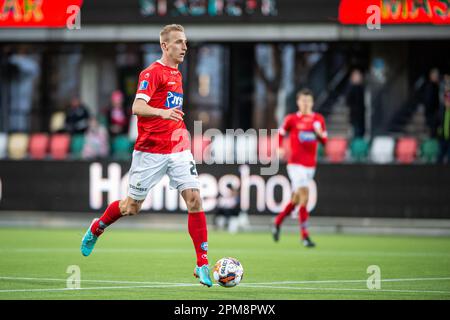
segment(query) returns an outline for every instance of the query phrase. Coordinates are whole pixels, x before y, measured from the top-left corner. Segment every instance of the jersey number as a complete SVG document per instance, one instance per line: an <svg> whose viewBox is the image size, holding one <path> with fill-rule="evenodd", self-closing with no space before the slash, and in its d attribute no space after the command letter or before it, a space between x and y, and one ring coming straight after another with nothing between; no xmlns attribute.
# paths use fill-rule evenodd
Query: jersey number
<svg viewBox="0 0 450 320"><path fill-rule="evenodd" d="M191 163L191 167L190 169L191 175L197 176L198 174L196 170L195 162L193 161L189 162Z"/></svg>

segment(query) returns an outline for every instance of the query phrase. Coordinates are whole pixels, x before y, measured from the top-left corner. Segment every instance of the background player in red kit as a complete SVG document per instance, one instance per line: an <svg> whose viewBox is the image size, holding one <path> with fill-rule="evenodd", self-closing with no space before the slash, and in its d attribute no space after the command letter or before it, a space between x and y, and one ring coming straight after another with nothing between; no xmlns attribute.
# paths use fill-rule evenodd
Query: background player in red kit
<svg viewBox="0 0 450 320"><path fill-rule="evenodd" d="M327 140L327 135L325 123L323 116L312 111L314 102L312 92L308 89L303 89L297 93L297 104L299 111L286 116L282 126L279 131L280 149L280 157L284 156L285 152L282 148L283 137L289 136L290 153L288 160L287 170L292 186L293 191L291 200L280 214L275 219L272 232L275 241L279 240L281 224L297 205L300 205L299 212L299 220L301 236L304 246L309 247L313 247L316 245L310 239L307 227L309 215L307 208L309 193L308 185L314 176L317 159L317 152L318 142L325 144Z"/></svg>
<svg viewBox="0 0 450 320"><path fill-rule="evenodd" d="M194 275L199 278L201 283L210 287L212 283L209 273L207 253L208 248L206 219L200 195L200 186L194 160L189 148L189 139L183 119L184 114L182 110L183 100L182 77L177 65L183 62L187 49L187 42L183 27L179 25L169 25L164 27L160 33L160 41L162 52L162 57L141 72L135 100L132 107L133 113L138 117L138 135L134 148L132 162L129 174L129 186L127 199L111 203L100 218L93 221L82 240L81 251L84 256L88 256L92 251L99 236L104 232L105 228L124 216L138 214L145 199L150 189L158 183L166 173L170 179L170 187L178 189L186 203L188 210L188 229L194 245L197 257L197 265L194 270Z"/></svg>

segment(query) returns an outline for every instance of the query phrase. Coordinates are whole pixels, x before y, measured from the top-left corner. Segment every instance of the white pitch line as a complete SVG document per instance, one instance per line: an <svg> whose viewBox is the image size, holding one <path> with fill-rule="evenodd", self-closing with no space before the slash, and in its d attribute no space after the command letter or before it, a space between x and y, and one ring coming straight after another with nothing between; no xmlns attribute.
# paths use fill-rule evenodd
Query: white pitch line
<svg viewBox="0 0 450 320"><path fill-rule="evenodd" d="M367 279L363 280L316 280L294 281L287 281L269 282L249 283L247 284L255 285L288 284L313 284L318 283L316 284L325 283L363 283L367 282ZM389 279L381 279L380 282L400 282L423 281L437 281L450 280L450 277L442 277L438 278L411 278Z"/></svg>
<svg viewBox="0 0 450 320"><path fill-rule="evenodd" d="M444 294L450 294L450 291L442 291L420 290L406 290L384 289L368 290L370 289L344 288L320 288L298 287L271 286L243 284L241 286L253 288L281 289L294 290L324 291L342 291L375 292L405 293L421 293ZM60 288L28 289L16 289L0 290L0 293L27 292L58 292L65 291L88 290L100 290L123 289L159 288L186 287L194 286L198 286L198 284L174 284L170 286L164 285L131 286L103 287L91 287L74 289L72 288Z"/></svg>
<svg viewBox="0 0 450 320"><path fill-rule="evenodd" d="M183 283L161 282L157 282L137 281L133 281L111 280L91 280L87 279L85 280L81 279L80 282L91 283L104 283L127 284L135 284L158 285L179 285ZM31 281L53 281L57 282L59 281L66 282L67 280L68 279L54 278L41 278L19 277L14 277L0 276L0 280L8 280ZM78 281L73 281L76 282Z"/></svg>
<svg viewBox="0 0 450 320"><path fill-rule="evenodd" d="M271 285L298 284L309 284L332 283L363 283L367 282L367 279L357 280L314 280L292 281L259 282L251 283L245 283L245 285ZM81 279L80 282L91 283L103 283L126 284L134 284L157 285L181 285L185 283L162 282L146 281L136 281L114 280L101 280ZM428 278L409 278L387 279L381 279L380 282L403 282L426 281L437 281L450 280L450 277L432 277ZM68 279L58 278L44 278L22 277L0 276L0 280L8 280L31 281L59 281L66 282Z"/></svg>
<svg viewBox="0 0 450 320"><path fill-rule="evenodd" d="M257 285L245 284L241 284L242 286L256 288L282 289L300 290L325 291L348 291L381 292L404 293L422 293L445 294L449 294L450 296L450 291L442 291L420 290L414 290L380 289L376 289L372 290L368 289L350 288L324 288L296 287L274 286Z"/></svg>
<svg viewBox="0 0 450 320"><path fill-rule="evenodd" d="M322 251L308 252L303 252L298 254L303 255L309 255L346 256L379 256L410 257L428 257L432 256L439 257L446 257L450 256L450 253L446 252L409 252L409 253L394 251L396 252L369 251L338 251L320 250ZM156 248L135 249L129 248L97 248L95 252L102 253L134 253L138 254L155 253L190 253L192 249ZM74 248L15 248L11 249L7 248L0 248L0 252L10 253L78 253L80 249ZM257 249L253 248L251 249L241 249L233 250L234 253L238 254L257 254L266 250L267 249ZM292 249L279 249L276 253L287 254L292 254Z"/></svg>
<svg viewBox="0 0 450 320"><path fill-rule="evenodd" d="M243 287L280 289L303 290L337 291L365 291L370 292L377 291L382 292L405 293L429 293L450 294L450 291L421 290L379 289L375 290L352 288L321 288L274 286L278 284L302 284L325 283L346 283L365 282L368 280L328 280L316 281L286 281L276 282L254 283L243 283L239 285ZM123 281L115 280L80 280L80 282L104 283L129 284L144 284L146 285L132 286L114 286L102 287L88 287L76 289L68 288L54 288L32 289L12 289L0 290L0 293L21 292L50 292L59 291L82 290L100 290L123 289L146 288L160 288L183 287L196 286L199 284L185 283L157 282ZM393 279L383 279L380 281L388 282L427 281L450 280L448 277L441 277L439 278L415 278ZM66 282L68 279L44 278L9 277L1 276L0 279L7 280L34 281L59 281Z"/></svg>
<svg viewBox="0 0 450 320"><path fill-rule="evenodd" d="M200 284L173 284L169 286L165 285L154 285L132 286L115 286L101 287L67 288L54 288L32 289L12 289L0 290L0 293L27 292L44 292L67 291L90 290L100 290L123 289L128 289L151 288L163 288L182 287L197 286Z"/></svg>

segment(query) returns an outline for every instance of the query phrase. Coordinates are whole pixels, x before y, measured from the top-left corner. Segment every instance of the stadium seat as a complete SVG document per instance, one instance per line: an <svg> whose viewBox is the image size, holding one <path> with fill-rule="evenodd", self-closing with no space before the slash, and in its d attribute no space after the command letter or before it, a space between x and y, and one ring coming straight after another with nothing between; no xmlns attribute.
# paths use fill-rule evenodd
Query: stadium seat
<svg viewBox="0 0 450 320"><path fill-rule="evenodd" d="M70 145L70 135L62 133L52 134L50 141L50 153L52 158L56 160L60 160L67 159L68 154Z"/></svg>
<svg viewBox="0 0 450 320"><path fill-rule="evenodd" d="M48 149L49 138L47 134L43 133L34 133L36 134L32 134L30 138L29 149L30 158L33 159L43 159L46 157Z"/></svg>
<svg viewBox="0 0 450 320"><path fill-rule="evenodd" d="M395 142L393 137L387 136L378 136L373 139L372 145L370 151L370 159L375 163L385 164L386 163L390 163L394 161L394 154Z"/></svg>
<svg viewBox="0 0 450 320"><path fill-rule="evenodd" d="M423 161L427 163L434 163L437 161L440 150L439 142L435 139L426 139L421 145L420 152L420 156Z"/></svg>
<svg viewBox="0 0 450 320"><path fill-rule="evenodd" d="M342 137L332 137L334 138L329 138L328 141L325 146L325 153L326 157L330 162L335 163L343 162L345 160L347 148L347 142L346 138Z"/></svg>
<svg viewBox="0 0 450 320"><path fill-rule="evenodd" d="M131 157L130 148L132 144L129 139L127 135L121 135L114 137L111 146L112 153L113 157L119 160L129 160Z"/></svg>
<svg viewBox="0 0 450 320"><path fill-rule="evenodd" d="M416 159L417 151L417 141L415 138L409 137L404 137L398 139L395 150L396 158L399 163L406 164L412 163Z"/></svg>
<svg viewBox="0 0 450 320"><path fill-rule="evenodd" d="M83 134L76 134L71 137L70 152L72 157L77 159L81 158L82 152L84 146L85 138Z"/></svg>
<svg viewBox="0 0 450 320"><path fill-rule="evenodd" d="M27 157L27 152L28 148L29 138L28 134L22 133L14 133L9 136L8 147L8 152L9 158L17 160L24 159Z"/></svg>
<svg viewBox="0 0 450 320"><path fill-rule="evenodd" d="M59 111L52 114L50 120L50 132L53 133L61 132L65 130L65 121L66 116L64 112L63 111Z"/></svg>
<svg viewBox="0 0 450 320"><path fill-rule="evenodd" d="M7 157L8 141L8 135L5 133L1 132L0 135L0 159L3 159Z"/></svg>
<svg viewBox="0 0 450 320"><path fill-rule="evenodd" d="M354 161L358 161L359 162L364 161L367 159L369 151L369 145L367 141L365 139L361 138L356 138L354 139L353 139L350 145L350 149L351 157Z"/></svg>

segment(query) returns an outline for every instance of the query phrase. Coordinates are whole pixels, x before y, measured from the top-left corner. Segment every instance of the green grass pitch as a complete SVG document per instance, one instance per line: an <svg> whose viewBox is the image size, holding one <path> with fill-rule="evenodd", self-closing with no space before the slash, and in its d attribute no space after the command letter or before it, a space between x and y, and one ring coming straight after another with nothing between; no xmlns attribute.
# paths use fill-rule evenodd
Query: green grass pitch
<svg viewBox="0 0 450 320"><path fill-rule="evenodd" d="M339 235L317 235L313 237L318 246L312 250L301 246L297 234L282 233L280 243L273 243L270 233L245 233L233 235L211 230L209 234L209 258L211 264L225 256L237 257L242 263L245 271L242 283L234 288L223 288L217 285L210 288L201 286L192 275L195 259L191 240L187 232L143 230L124 230L111 227L99 240L91 256L82 257L79 250L80 242L84 229L20 229L0 228L0 300L7 299L196 299L250 299L254 300L275 299L450 299L450 238L397 236ZM381 273L381 289L368 290L367 285L367 268L372 265L380 266ZM68 277L67 268L71 265L78 265L81 271L81 289L67 289L66 282Z"/></svg>

